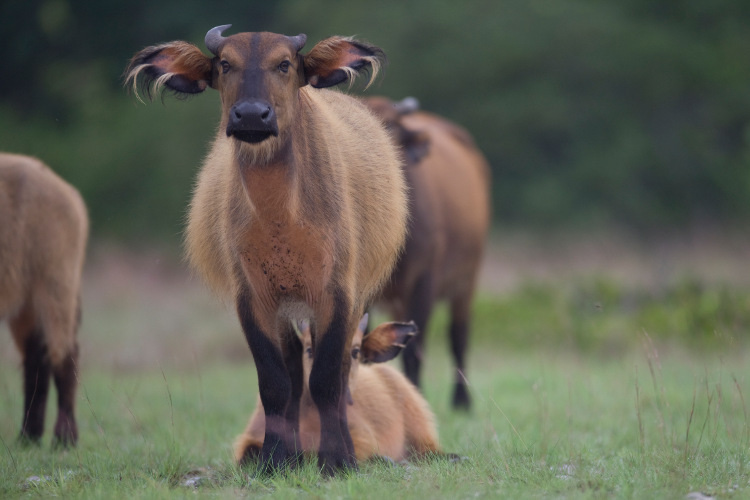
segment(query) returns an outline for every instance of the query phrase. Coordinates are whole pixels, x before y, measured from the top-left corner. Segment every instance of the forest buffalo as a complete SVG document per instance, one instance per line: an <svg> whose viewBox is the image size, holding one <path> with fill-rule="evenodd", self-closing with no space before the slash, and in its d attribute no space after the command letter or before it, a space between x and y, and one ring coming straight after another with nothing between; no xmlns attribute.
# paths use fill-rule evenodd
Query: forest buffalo
<svg viewBox="0 0 750 500"><path fill-rule="evenodd" d="M405 173L410 192L410 217L408 235L404 251L383 294L383 298L397 321L416 321L420 335L406 347L402 357L406 376L419 387L425 335L432 310L437 301L446 300L450 307L450 342L456 369L453 407L468 408L471 404L464 373L465 359L470 327L471 306L488 230L490 215L489 187L490 173L488 164L467 131L452 122L430 113L419 111L416 100L409 98L397 103L383 97L374 97L363 100L389 129L405 160Z"/></svg>
<svg viewBox="0 0 750 500"><path fill-rule="evenodd" d="M200 172L190 207L186 235L187 256L192 266L218 295L234 304L255 362L265 420L262 464L271 470L295 462L299 457L299 403L303 388L302 352L292 321L309 320L315 353L308 386L321 420L318 464L327 473L356 465L355 452L347 423L346 397L351 361L349 353L359 319L389 277L405 240L407 215L406 187L398 153L380 122L357 99L327 88L352 79L363 69L377 73L385 55L378 47L353 39L335 36L320 41L306 55L300 52L306 41L306 35L288 36L264 32L222 36L228 25L210 29L204 40L212 56L206 56L193 44L177 41L146 48L134 56L125 74L137 91L137 80L153 92L164 86L183 96L215 88L221 95L221 115L218 132Z"/></svg>
<svg viewBox="0 0 750 500"><path fill-rule="evenodd" d="M75 417L75 398L78 381L78 353L77 332L81 316L80 290L88 233L88 219L85 205L79 193L39 160L23 155L0 153L0 320L7 318L12 336L22 356L24 393L24 411L20 436L23 441L38 442L43 434L50 378L54 380L58 398L58 412L54 430L54 443L65 446L77 444L78 432Z"/></svg>

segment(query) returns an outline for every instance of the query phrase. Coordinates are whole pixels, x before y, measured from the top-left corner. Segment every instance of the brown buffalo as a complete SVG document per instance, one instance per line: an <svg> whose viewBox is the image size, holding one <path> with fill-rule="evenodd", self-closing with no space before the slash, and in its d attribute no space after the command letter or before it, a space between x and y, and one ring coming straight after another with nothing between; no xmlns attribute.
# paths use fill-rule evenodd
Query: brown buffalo
<svg viewBox="0 0 750 500"><path fill-rule="evenodd" d="M376 457L386 457L394 461L400 461L412 457L441 454L434 416L428 404L415 387L399 372L389 365L381 364L394 358L417 332L414 323L384 323L365 335L367 320L366 314L354 335L351 352L352 365L349 377L349 403L347 407L347 418L357 460L362 461ZM264 414L262 404L260 398L245 430L235 443L235 459L240 463L256 459L262 447L264 435ZM320 421L306 383L300 403L300 441L304 452L317 452L319 445ZM301 326L300 331L303 344L303 366L306 381L310 373L313 356L312 340L309 327Z"/></svg>
<svg viewBox="0 0 750 500"><path fill-rule="evenodd" d="M490 172L487 162L466 130L438 116L418 110L414 98L395 103L385 98L374 97L363 100L386 125L401 150L406 163L405 172L411 195L409 232L404 251L383 294L383 298L397 320L414 320L422 333L403 352L403 362L406 376L419 387L424 338L432 310L437 301L446 300L450 306L450 342L456 368L453 406L468 408L470 403L464 372L464 363L470 328L471 305L490 220L489 192Z"/></svg>
<svg viewBox="0 0 750 500"><path fill-rule="evenodd" d="M406 190L398 154L383 127L359 101L344 94L323 89L354 78L360 70L371 68L375 74L384 56L380 48L348 38L332 37L319 42L306 54L299 53L307 40L305 34L292 37L270 33L244 33L223 37L228 25L209 30L205 42L212 55L206 56L193 44L177 41L147 48L135 55L127 71L127 80L136 85L137 76L143 73L145 85L165 86L178 93L198 93L210 87L220 92L222 108L219 130L200 173L190 208L186 239L188 260L217 294L233 302L255 361L265 416L262 463L275 468L298 456L299 402L303 385L302 355L291 321L310 320L315 355L308 386L321 418L319 464L327 472L357 464L346 420L345 397L351 360L348 354L358 320L389 276L405 238L407 213Z"/></svg>
<svg viewBox="0 0 750 500"><path fill-rule="evenodd" d="M20 435L22 440L39 441L43 433L50 377L54 379L58 397L58 413L54 429L54 443L64 445L75 445L78 435L75 417L75 400L78 356L77 331L80 321L80 288L88 231L88 220L85 205L79 193L40 161L26 156L0 153L0 320L7 318L13 338L22 356L25 394L23 421Z"/></svg>

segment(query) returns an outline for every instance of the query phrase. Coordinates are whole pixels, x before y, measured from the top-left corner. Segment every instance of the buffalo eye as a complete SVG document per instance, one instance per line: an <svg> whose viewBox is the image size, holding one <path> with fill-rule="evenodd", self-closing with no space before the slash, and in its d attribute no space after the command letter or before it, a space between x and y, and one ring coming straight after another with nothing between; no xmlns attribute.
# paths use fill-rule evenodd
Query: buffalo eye
<svg viewBox="0 0 750 500"><path fill-rule="evenodd" d="M222 69L222 73L226 74L229 70L230 69L230 65L227 61L223 60L220 63Z"/></svg>
<svg viewBox="0 0 750 500"><path fill-rule="evenodd" d="M351 354L353 359L356 360L358 359L360 352L360 348L353 348Z"/></svg>
<svg viewBox="0 0 750 500"><path fill-rule="evenodd" d="M310 347L309 347L305 349L305 354L309 357L307 358L312 358L313 352L312 348Z"/></svg>
<svg viewBox="0 0 750 500"><path fill-rule="evenodd" d="M287 73L289 69L291 64L290 61L286 60L279 64L278 68L281 72L286 73Z"/></svg>

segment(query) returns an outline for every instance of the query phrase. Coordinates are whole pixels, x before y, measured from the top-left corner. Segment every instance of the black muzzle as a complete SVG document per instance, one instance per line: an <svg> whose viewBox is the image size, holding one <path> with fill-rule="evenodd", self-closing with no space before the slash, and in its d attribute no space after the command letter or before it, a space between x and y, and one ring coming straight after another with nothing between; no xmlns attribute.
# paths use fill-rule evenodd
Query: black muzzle
<svg viewBox="0 0 750 500"><path fill-rule="evenodd" d="M231 108L226 132L228 136L233 136L239 140L250 143L259 143L271 136L278 136L278 127L275 113L271 105L265 101L258 99L251 99L237 103Z"/></svg>

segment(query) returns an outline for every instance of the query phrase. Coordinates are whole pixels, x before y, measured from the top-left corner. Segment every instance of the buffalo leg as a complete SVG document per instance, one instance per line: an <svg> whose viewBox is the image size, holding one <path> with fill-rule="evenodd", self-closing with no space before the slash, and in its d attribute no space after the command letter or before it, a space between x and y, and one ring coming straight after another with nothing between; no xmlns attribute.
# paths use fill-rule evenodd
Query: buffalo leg
<svg viewBox="0 0 750 500"><path fill-rule="evenodd" d="M286 417L286 410L291 397L292 385L281 351L257 325L250 304L250 294L246 291L239 294L237 302L237 312L257 369L260 396L265 412L265 432L263 446L261 452L261 465L267 470L271 471L286 466L291 455L289 445L290 434Z"/></svg>
<svg viewBox="0 0 750 500"><path fill-rule="evenodd" d="M412 341L407 344L402 353L402 357L405 375L415 386L420 387L420 373L423 354L424 341L429 320L433 306L433 301L432 280L429 274L424 274L417 282L410 300L409 305L406 310L406 317L398 319L402 321L414 321L419 330L418 334Z"/></svg>
<svg viewBox="0 0 750 500"><path fill-rule="evenodd" d="M467 388L464 370L465 366L465 355L468 341L470 318L471 296L466 296L454 300L451 304L450 342L456 371L455 374L455 385L453 399L453 404L454 408L470 409L471 404L470 397Z"/></svg>
<svg viewBox="0 0 750 500"><path fill-rule="evenodd" d="M344 351L347 339L347 332L353 332L356 325L349 317L347 304L340 295L336 297L332 321L315 347L315 356L309 380L310 394L318 409L321 423L320 447L318 455L318 465L325 473L329 474L346 467L356 467L356 459L351 452L353 447L346 421L345 413L342 417L342 408L345 412L344 386L341 382L347 378L351 362L344 362Z"/></svg>
<svg viewBox="0 0 750 500"><path fill-rule="evenodd" d="M304 377L302 360L303 356L303 347L302 343L290 327L284 338L283 350L284 362L290 378L291 388L290 400L287 406L285 414L285 418L291 434L292 444L292 450L298 463L302 459L302 447L299 435L299 419L300 399L303 391Z"/></svg>
<svg viewBox="0 0 750 500"><path fill-rule="evenodd" d="M23 360L24 384L24 411L23 422L20 434L20 440L28 442L38 442L43 434L45 419L45 413L51 373L47 352L42 332L35 330L26 338L24 347Z"/></svg>
<svg viewBox="0 0 750 500"><path fill-rule="evenodd" d="M60 366L53 367L53 376L58 395L58 415L54 429L55 443L64 446L75 445L78 439L78 431L74 415L75 397L77 385L77 376L78 348L77 344L70 355L66 357Z"/></svg>

